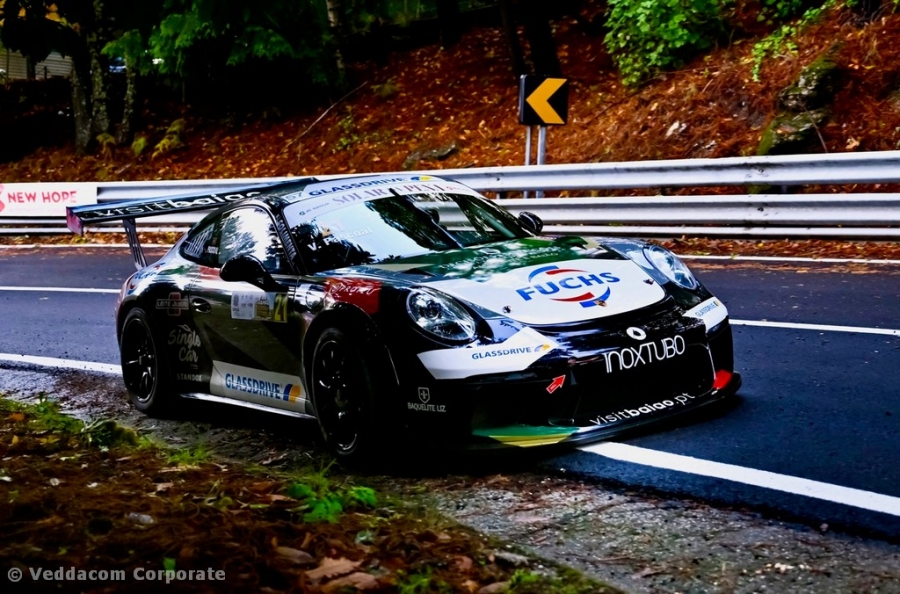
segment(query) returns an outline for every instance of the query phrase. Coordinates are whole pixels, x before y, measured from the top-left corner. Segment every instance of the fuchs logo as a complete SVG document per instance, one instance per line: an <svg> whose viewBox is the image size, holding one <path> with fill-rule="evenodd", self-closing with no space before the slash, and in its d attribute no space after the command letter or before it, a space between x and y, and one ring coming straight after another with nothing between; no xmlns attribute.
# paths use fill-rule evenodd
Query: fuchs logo
<svg viewBox="0 0 900 594"><path fill-rule="evenodd" d="M611 288L604 286L608 283L615 283L621 280L608 271L595 274L584 270L567 268L561 268L555 265L540 267L530 273L528 280L531 286L516 289L517 293L526 301L532 300L534 295L539 294L546 296L555 301L580 303L581 307L591 307L597 305L604 305L611 293Z"/></svg>

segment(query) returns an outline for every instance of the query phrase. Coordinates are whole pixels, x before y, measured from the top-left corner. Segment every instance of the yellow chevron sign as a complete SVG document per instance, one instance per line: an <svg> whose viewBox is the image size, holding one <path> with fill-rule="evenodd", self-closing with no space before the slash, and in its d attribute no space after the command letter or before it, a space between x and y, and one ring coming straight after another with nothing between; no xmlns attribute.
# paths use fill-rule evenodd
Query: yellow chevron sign
<svg viewBox="0 0 900 594"><path fill-rule="evenodd" d="M532 75L523 75L520 79L519 108L519 120L520 124L532 126L561 125L566 124L567 114L568 86L567 79Z"/></svg>

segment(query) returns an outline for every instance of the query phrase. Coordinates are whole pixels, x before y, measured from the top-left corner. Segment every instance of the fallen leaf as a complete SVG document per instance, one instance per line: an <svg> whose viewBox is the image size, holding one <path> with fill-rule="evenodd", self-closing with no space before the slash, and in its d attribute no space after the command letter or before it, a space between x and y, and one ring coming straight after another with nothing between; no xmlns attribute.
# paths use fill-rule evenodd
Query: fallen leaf
<svg viewBox="0 0 900 594"><path fill-rule="evenodd" d="M8 419L14 422L22 422L26 419L24 413L20 412L9 414Z"/></svg>
<svg viewBox="0 0 900 594"><path fill-rule="evenodd" d="M173 486L174 483L170 482L166 482L162 483L157 483L156 486L155 491L158 492L164 492L166 491Z"/></svg>
<svg viewBox="0 0 900 594"><path fill-rule="evenodd" d="M502 582L496 582L492 584L482 587L478 592L478 594L495 594L507 591L511 582L505 581Z"/></svg>
<svg viewBox="0 0 900 594"><path fill-rule="evenodd" d="M362 572L356 572L329 582L321 588L323 593L327 594L346 587L352 587L358 590L366 590L375 589L380 587L378 580L370 574Z"/></svg>
<svg viewBox="0 0 900 594"><path fill-rule="evenodd" d="M359 567L360 563L343 558L337 559L325 558L317 568L306 571L306 575L311 579L320 579L324 578L329 579L350 573Z"/></svg>
<svg viewBox="0 0 900 594"><path fill-rule="evenodd" d="M474 565L473 561L470 557L461 555L456 557L454 568L457 573L467 573L471 571Z"/></svg>
<svg viewBox="0 0 900 594"><path fill-rule="evenodd" d="M315 562L315 558L307 552L290 547L283 546L279 546L274 549L276 555L289 561L295 564L310 564Z"/></svg>

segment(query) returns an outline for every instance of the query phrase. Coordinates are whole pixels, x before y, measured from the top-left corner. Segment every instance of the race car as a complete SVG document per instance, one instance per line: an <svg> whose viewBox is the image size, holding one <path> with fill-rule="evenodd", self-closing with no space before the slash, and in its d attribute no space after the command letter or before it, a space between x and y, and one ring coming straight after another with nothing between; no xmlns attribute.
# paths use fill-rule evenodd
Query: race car
<svg viewBox="0 0 900 594"><path fill-rule="evenodd" d="M173 412L182 397L220 402L316 420L325 443L340 460L365 459L406 438L424 447L491 448L589 442L693 410L735 394L741 377L734 371L732 337L726 307L696 279L679 258L660 246L631 239L541 235L542 221L530 212L515 216L461 183L431 176L398 174L334 179L302 178L225 193L134 200L68 208L69 228L79 234L87 224L122 219L139 269L124 283L118 300L116 322L124 383L136 408L151 415ZM147 266L135 231L134 218L215 207L158 261Z"/></svg>

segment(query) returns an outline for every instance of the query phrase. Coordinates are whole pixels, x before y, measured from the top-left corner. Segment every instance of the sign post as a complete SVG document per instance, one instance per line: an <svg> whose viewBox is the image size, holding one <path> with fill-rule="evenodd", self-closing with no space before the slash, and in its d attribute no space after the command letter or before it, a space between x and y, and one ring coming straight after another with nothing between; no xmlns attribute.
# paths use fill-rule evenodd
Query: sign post
<svg viewBox="0 0 900 594"><path fill-rule="evenodd" d="M519 92L519 123L528 127L526 135L525 165L531 165L532 126L538 126L538 143L536 164L541 165L545 164L546 150L547 126L552 125L565 125L567 120L568 86L567 79L550 77L541 75L522 75L520 79ZM542 192L538 191L535 196L542 197ZM525 192L524 197L528 197L529 193Z"/></svg>

